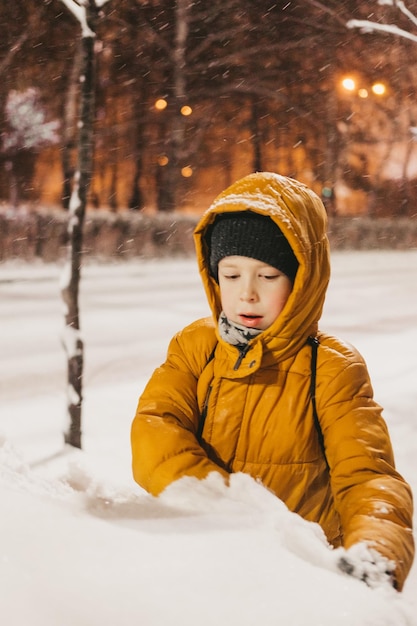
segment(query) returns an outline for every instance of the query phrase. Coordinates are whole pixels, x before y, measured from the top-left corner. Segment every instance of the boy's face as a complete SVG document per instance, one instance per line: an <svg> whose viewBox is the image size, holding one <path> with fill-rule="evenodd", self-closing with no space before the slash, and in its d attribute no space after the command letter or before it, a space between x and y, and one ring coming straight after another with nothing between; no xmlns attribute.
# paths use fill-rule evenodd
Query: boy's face
<svg viewBox="0 0 417 626"><path fill-rule="evenodd" d="M284 307L292 290L291 280L284 274L275 268L255 259L242 256L229 256L220 260L218 268L219 284L223 311L229 320L238 324L251 328L265 330L273 323Z"/></svg>

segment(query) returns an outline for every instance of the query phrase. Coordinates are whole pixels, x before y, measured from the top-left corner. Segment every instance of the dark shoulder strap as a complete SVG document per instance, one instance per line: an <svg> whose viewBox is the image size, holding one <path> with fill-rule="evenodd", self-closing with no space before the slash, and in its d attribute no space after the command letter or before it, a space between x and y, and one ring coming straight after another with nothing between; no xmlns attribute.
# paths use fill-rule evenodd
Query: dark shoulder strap
<svg viewBox="0 0 417 626"><path fill-rule="evenodd" d="M319 341L317 337L309 337L308 342L311 347L311 362L310 395L312 404L314 421L316 428L320 445L327 464L327 460L325 452L324 441L323 435L317 411L316 396L316 384L317 362L317 355L318 351Z"/></svg>
<svg viewBox="0 0 417 626"><path fill-rule="evenodd" d="M309 337L308 342L311 347L311 370L310 389L310 393L313 409L314 419L318 424L318 418L316 404L316 381L317 361L317 357L319 342L317 337Z"/></svg>

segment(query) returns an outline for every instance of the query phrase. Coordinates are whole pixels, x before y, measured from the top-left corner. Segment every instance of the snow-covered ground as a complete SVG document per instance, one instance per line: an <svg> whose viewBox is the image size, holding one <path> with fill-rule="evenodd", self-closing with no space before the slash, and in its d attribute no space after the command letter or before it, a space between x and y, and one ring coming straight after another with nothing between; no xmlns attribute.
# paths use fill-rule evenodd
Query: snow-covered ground
<svg viewBox="0 0 417 626"><path fill-rule="evenodd" d="M209 313L193 259L118 264L91 264L84 267L81 304L86 355L84 388L83 451L64 449L62 437L65 421L65 357L59 341L63 323L58 285L60 268L54 265L10 263L0 264L0 495L1 499L0 602L2 623L8 626L180 626L275 626L390 626L417 625L417 565L413 568L402 595L388 589L371 590L360 582L335 572L334 553L327 548L318 527L288 512L282 503L247 476L235 474L228 489L213 476L201 483L187 479L174 484L158 500L141 491L131 478L129 433L137 399L150 373L164 358L170 336L193 319ZM333 275L321 327L355 344L367 359L377 399L384 407L396 454L397 465L417 493L417 252L341 252L333 254Z"/></svg>

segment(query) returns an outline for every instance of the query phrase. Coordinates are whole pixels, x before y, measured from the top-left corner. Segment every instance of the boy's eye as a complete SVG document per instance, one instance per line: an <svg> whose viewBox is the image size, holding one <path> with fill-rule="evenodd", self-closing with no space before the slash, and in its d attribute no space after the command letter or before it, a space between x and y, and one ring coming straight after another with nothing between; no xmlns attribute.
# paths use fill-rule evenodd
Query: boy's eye
<svg viewBox="0 0 417 626"><path fill-rule="evenodd" d="M261 275L267 280L273 280L277 278L278 278L279 275L277 274L273 274L275 275Z"/></svg>

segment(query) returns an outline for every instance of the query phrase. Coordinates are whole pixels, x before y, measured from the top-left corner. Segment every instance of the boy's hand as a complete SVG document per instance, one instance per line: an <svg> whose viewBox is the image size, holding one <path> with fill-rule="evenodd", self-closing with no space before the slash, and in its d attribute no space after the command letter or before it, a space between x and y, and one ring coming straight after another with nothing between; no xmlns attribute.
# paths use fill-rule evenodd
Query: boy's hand
<svg viewBox="0 0 417 626"><path fill-rule="evenodd" d="M341 571L366 583L369 587L374 588L389 584L395 588L396 586L394 573L395 571L395 563L389 560L374 549L369 547L364 543L360 543L352 546L346 550L340 549L344 552L337 561L337 566Z"/></svg>

